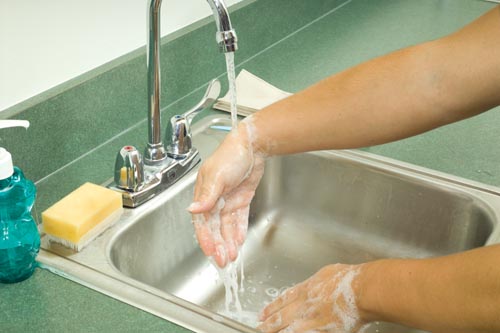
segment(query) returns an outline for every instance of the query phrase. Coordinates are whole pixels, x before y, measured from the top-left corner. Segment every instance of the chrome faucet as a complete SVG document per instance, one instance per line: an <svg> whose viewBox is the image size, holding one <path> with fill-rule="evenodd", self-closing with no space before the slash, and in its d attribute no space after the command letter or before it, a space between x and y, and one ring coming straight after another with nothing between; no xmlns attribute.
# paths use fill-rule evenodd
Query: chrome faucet
<svg viewBox="0 0 500 333"><path fill-rule="evenodd" d="M220 83L216 79L211 82L203 99L193 108L184 114L173 116L170 120L170 132L167 138L170 142L166 148L162 141L160 105L161 82L160 73L160 14L162 0L148 0L148 7L147 79L148 83L148 141L143 157L134 146L124 146L118 154L115 165L115 184L110 187L123 193L124 206L135 207L150 199L177 181L200 161L198 151L192 146L190 125L193 118L202 110L210 106L217 98L220 92ZM237 50L237 36L232 27L226 6L222 0L207 0L212 9L217 28L216 39L221 52L233 52Z"/></svg>

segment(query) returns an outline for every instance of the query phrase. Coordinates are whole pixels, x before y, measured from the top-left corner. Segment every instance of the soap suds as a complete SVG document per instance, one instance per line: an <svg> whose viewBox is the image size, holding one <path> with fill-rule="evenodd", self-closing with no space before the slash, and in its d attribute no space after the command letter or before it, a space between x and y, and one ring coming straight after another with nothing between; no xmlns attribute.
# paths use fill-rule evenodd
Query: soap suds
<svg viewBox="0 0 500 333"><path fill-rule="evenodd" d="M362 323L356 303L356 296L353 289L356 277L360 274L361 266L331 265L318 272L318 273L302 283L288 290L281 295L280 300L281 304L285 304L282 309L300 299L300 306L296 311L294 320L285 328L279 332L298 333L336 333L340 332L347 333L360 333L365 332L370 325ZM272 330L276 324L276 314L267 319L266 326ZM313 329L308 330L304 329L304 325L308 326L317 321L321 324ZM277 291L270 288L265 292L274 296ZM292 299L298 297L297 300Z"/></svg>
<svg viewBox="0 0 500 333"><path fill-rule="evenodd" d="M338 318L342 329L346 332L352 332L359 323L360 319L356 303L355 295L352 287L352 283L355 277L359 274L360 268L348 270L340 279L335 290L332 295L333 305L333 312ZM344 300L344 305L338 302L342 299Z"/></svg>

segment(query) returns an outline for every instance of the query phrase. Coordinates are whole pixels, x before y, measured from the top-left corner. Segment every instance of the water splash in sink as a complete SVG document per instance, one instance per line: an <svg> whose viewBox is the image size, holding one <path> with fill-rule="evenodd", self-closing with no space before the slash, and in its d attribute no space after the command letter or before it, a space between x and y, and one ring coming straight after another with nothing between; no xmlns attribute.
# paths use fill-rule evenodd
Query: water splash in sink
<svg viewBox="0 0 500 333"><path fill-rule="evenodd" d="M238 268L236 262L230 262L227 266L223 268L219 268L212 258L210 258L212 263L217 269L220 277L224 284L225 290L225 312L231 314L235 313L236 317L240 317L242 310L241 302L240 302L238 294L239 289L238 286ZM232 318L235 315L231 315Z"/></svg>

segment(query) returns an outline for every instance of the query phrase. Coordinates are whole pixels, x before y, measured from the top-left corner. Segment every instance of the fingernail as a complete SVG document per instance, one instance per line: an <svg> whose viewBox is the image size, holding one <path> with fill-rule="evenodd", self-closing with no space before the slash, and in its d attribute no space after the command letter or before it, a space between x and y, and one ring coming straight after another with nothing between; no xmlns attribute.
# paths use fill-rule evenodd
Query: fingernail
<svg viewBox="0 0 500 333"><path fill-rule="evenodd" d="M187 209L190 212L195 211L201 208L202 207L202 203L200 202L194 202L190 204Z"/></svg>
<svg viewBox="0 0 500 333"><path fill-rule="evenodd" d="M216 260L221 268L224 268L226 264L226 261L227 255L225 247L222 245L218 245L216 248Z"/></svg>
<svg viewBox="0 0 500 333"><path fill-rule="evenodd" d="M236 251L234 244L232 241L228 241L226 242L225 243L225 248L226 252L225 253L229 262L234 261L234 254Z"/></svg>

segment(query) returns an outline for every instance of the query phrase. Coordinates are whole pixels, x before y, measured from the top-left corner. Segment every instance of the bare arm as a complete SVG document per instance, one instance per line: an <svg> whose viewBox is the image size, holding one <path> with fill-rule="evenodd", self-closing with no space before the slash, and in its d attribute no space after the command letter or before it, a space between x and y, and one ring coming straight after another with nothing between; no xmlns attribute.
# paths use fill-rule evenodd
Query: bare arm
<svg viewBox="0 0 500 333"><path fill-rule="evenodd" d="M366 264L359 277L358 293L359 307L364 318L368 321L381 320L400 323L434 332L450 333L467 332L500 332L499 312L500 306L500 245L494 245L440 258L417 260L383 260Z"/></svg>
<svg viewBox="0 0 500 333"><path fill-rule="evenodd" d="M255 116L254 123L257 131L256 146L271 155L330 148L349 148L384 143L413 135L478 114L500 104L500 7L497 7L456 33L441 39L402 50L373 60L326 79L286 100L275 104ZM399 323L435 332L500 332L500 244L444 257L419 260L386 259L348 268L359 273L352 284L359 311L359 323L352 327L355 332L363 323L380 320ZM339 282L326 277L339 274L336 266L327 267L264 309L262 316L264 322L260 328L265 332L275 332L276 318L288 320L279 327L298 327L297 331L323 327L327 324L345 324L331 310L331 304L342 304L346 300L332 299ZM301 315L305 310L301 305L311 306L307 291L319 287L323 290L333 291L331 295L324 295L324 307L317 306L320 316L305 318ZM284 125L272 128L273 123ZM258 140L265 137L268 142Z"/></svg>
<svg viewBox="0 0 500 333"><path fill-rule="evenodd" d="M266 333L274 333L287 328L287 332L324 331L328 328L335 332L361 332L365 324L376 321L392 322L438 333L459 333L464 332L477 333L500 332L500 322L498 318L500 306L500 267L498 263L500 259L500 245L494 245L452 255L437 258L413 260L386 259L355 266L337 264L324 267L310 278L292 288L264 309L261 315L263 322L259 329Z"/></svg>
<svg viewBox="0 0 500 333"><path fill-rule="evenodd" d="M308 88L257 113L253 120L257 134L256 138L258 149L270 155L291 153L323 149L352 148L379 144L407 137L478 114L500 104L500 7L497 7L461 30L447 37L398 51L362 64L330 77Z"/></svg>

